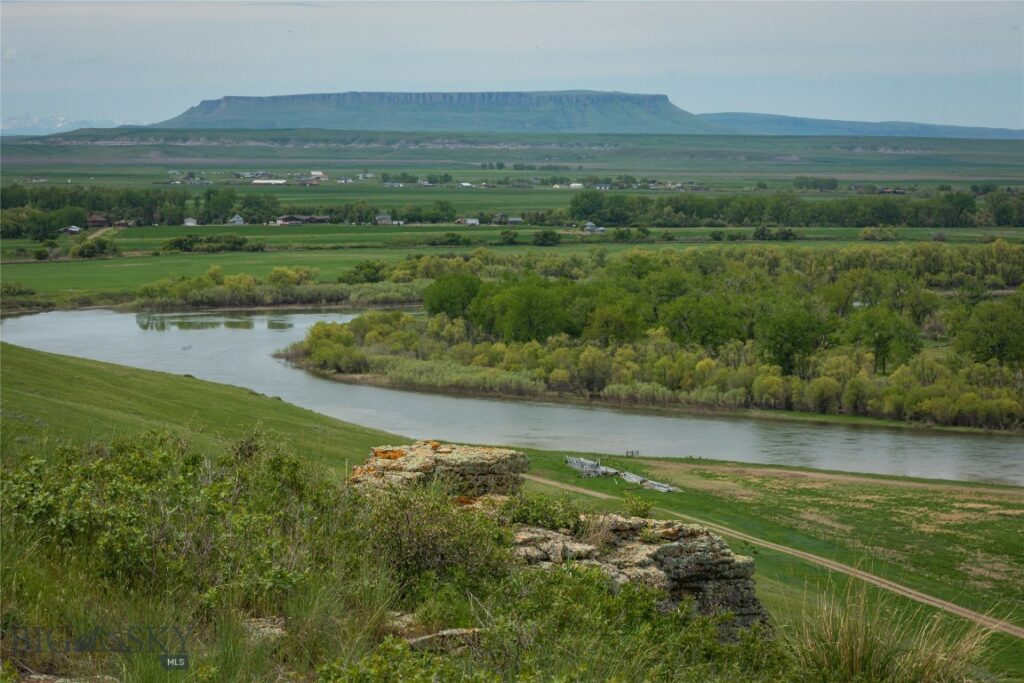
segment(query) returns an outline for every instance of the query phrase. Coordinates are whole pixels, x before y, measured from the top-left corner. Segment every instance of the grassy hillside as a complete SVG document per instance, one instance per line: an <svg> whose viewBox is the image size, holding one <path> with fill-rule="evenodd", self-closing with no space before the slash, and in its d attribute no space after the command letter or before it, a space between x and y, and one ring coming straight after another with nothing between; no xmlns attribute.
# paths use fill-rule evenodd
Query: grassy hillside
<svg viewBox="0 0 1024 683"><path fill-rule="evenodd" d="M892 478L843 476L798 469L689 461L628 460L615 464L680 484L686 493L675 497L631 490L661 507L715 521L756 536L861 566L909 585L1000 616L1021 613L1020 510L1024 509L1024 493L1011 487L969 486ZM370 446L404 441L398 437L334 420L242 389L181 377L54 355L4 345L0 348L3 382L1 448L6 459L34 452L51 452L60 440L98 441L155 428L183 435L202 453L215 454L260 422L273 440L278 441L307 461L322 465L331 476L344 477L346 467L363 461ZM807 592L830 582L846 586L845 577L829 577L826 571L774 551L732 540L734 550L758 558L758 593L781 624L798 618ZM581 481L561 463L565 454L531 451L532 470L549 478L583 485L619 497L626 491L617 480ZM1020 642L1006 635L992 639L993 670L1024 677L1024 662L1015 653ZM872 600L905 607L910 603L871 589ZM587 507L620 510L620 501L584 501ZM562 494L542 486L530 485L547 493Z"/></svg>
<svg viewBox="0 0 1024 683"><path fill-rule="evenodd" d="M103 440L118 434L132 434L151 429L167 430L187 437L201 452L212 453L249 432L258 423L273 437L287 442L295 452L341 477L346 462L362 462L371 446L401 440L396 436L339 421L241 388L201 381L188 377L131 369L126 367L36 352L4 343L0 357L3 379L1 451L8 456L26 444L48 443L52 445L63 439L78 441Z"/></svg>

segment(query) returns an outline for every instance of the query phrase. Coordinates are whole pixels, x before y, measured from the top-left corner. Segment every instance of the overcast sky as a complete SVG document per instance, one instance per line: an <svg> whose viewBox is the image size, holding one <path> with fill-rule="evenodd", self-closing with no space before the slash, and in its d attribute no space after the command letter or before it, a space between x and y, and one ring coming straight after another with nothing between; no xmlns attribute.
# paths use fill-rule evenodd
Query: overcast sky
<svg viewBox="0 0 1024 683"><path fill-rule="evenodd" d="M264 95L357 90L396 91L595 89L667 94L676 105L693 112L745 111L870 121L892 120L1024 128L1024 2L374 2L118 2L3 2L0 7L2 117L30 114L149 123L169 118L200 101L228 95Z"/></svg>

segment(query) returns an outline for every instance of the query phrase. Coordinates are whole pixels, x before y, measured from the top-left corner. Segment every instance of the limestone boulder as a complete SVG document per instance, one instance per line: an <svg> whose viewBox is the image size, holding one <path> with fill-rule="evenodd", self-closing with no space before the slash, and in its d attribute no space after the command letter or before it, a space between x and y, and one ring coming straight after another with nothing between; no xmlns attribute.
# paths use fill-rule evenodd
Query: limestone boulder
<svg viewBox="0 0 1024 683"><path fill-rule="evenodd" d="M768 614L756 596L753 578L754 564L752 558L734 555L721 537L698 525L615 515L594 515L587 518L591 526L602 530L605 541L600 548L582 542L567 534L535 527L519 526L515 535L516 553L529 566L551 568L572 561L597 567L618 584L639 583L666 592L670 606L689 598L698 612L707 615L732 614L731 627L746 627L767 622Z"/></svg>
<svg viewBox="0 0 1024 683"><path fill-rule="evenodd" d="M453 493L462 496L505 495L517 492L522 484L521 474L528 470L528 460L523 453L510 449L445 444L435 441L418 441L411 445L401 446L384 446L373 448L367 463L354 469L350 482L358 488L401 486L441 479L448 481L453 487Z"/></svg>

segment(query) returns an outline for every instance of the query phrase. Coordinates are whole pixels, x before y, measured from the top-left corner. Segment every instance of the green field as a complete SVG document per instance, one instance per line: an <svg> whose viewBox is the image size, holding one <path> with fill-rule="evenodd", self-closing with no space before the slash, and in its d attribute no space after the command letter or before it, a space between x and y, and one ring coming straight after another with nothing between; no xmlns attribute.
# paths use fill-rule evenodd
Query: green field
<svg viewBox="0 0 1024 683"><path fill-rule="evenodd" d="M200 275L212 265L220 265L226 274L248 273L261 278L278 266L305 266L319 268L321 280L331 281L363 260L397 261L411 255L468 253L479 247L498 248L504 253L565 254L587 255L593 248L602 248L613 254L632 249L655 250L718 246L735 250L764 242L711 242L708 237L711 228L677 228L666 230L676 241L660 241L661 231L652 231L650 243L615 242L606 238L584 237L577 232L564 233L564 243L555 247L538 247L528 244L501 247L496 244L501 228L450 226L418 226L384 227L310 225L306 226L223 226L136 228L112 231L116 241L129 255L120 258L85 260L62 260L39 262L13 256L14 249L33 250L37 244L29 240L3 240L3 252L10 255L0 274L4 282L19 282L42 295L129 292L162 278ZM272 251L151 255L170 237L191 233L218 234L237 231L255 242L266 242ZM827 248L856 244L881 244L859 241L857 228L810 228L797 230L806 239L770 243L781 248ZM1010 229L961 229L944 231L950 243L977 244L990 237L999 237L1015 244L1024 241L1024 230ZM422 244L427 239L440 237L452 231L473 239L473 244L465 247L407 246L409 242ZM935 230L905 228L898 231L901 241L930 241ZM519 229L521 242L528 242L531 228ZM737 228L725 231L751 233L753 229Z"/></svg>
<svg viewBox="0 0 1024 683"><path fill-rule="evenodd" d="M285 172L315 168L332 176L353 175L365 169L394 172L449 171L459 179L574 175L580 173L651 175L668 180L714 180L723 187L741 189L763 178L786 184L797 174L818 173L850 180L876 180L925 185L948 179L1020 184L1024 179L1021 141L890 138L727 136L389 133L310 130L295 131L114 129L78 131L46 138L5 139L1 145L6 179L43 178L53 182L111 183L115 184L169 182L167 171L221 172L225 181L231 171L264 170ZM329 187L293 188L305 197L334 195L355 197L366 190L331 183ZM567 167L572 171L513 171L514 163ZM506 163L506 170L480 171L479 163Z"/></svg>
<svg viewBox="0 0 1024 683"><path fill-rule="evenodd" d="M1022 517L1024 494L1017 488L827 473L795 468L768 467L690 460L635 459L606 462L678 483L685 493L666 495L629 489L616 480L579 480L563 463L564 453L529 451L532 472L619 496L630 490L664 508L727 525L739 531L852 564L932 594L1022 623ZM365 458L369 446L403 439L328 418L249 391L188 378L36 352L4 344L0 357L4 380L0 445L7 455L26 449L49 449L62 440L91 441L153 429L167 429L188 437L200 452L213 452L260 422L272 437L339 478ZM734 540L731 544L735 551L756 556L759 594L782 625L798 614L807 590L814 592L825 581L847 582L843 577L829 577L824 570L782 554ZM994 671L1024 678L1024 658L1019 657L1019 641L1005 635L993 638ZM904 604L905 600L872 590L874 598ZM618 502L604 501L587 506L617 508Z"/></svg>

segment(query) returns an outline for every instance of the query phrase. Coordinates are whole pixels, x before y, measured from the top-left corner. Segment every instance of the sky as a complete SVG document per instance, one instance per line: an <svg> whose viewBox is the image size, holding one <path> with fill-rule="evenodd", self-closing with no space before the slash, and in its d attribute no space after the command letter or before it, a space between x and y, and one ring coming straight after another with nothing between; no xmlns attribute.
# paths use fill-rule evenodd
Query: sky
<svg viewBox="0 0 1024 683"><path fill-rule="evenodd" d="M229 95L265 95L353 91L481 91L587 89L666 94L679 107L695 113L741 111L866 121L896 120L946 124L1024 128L1024 2L828 2L809 0L798 2L251 2L53 2L1 0L0 5L0 114L5 118L27 115L146 124L168 119L203 100Z"/></svg>

